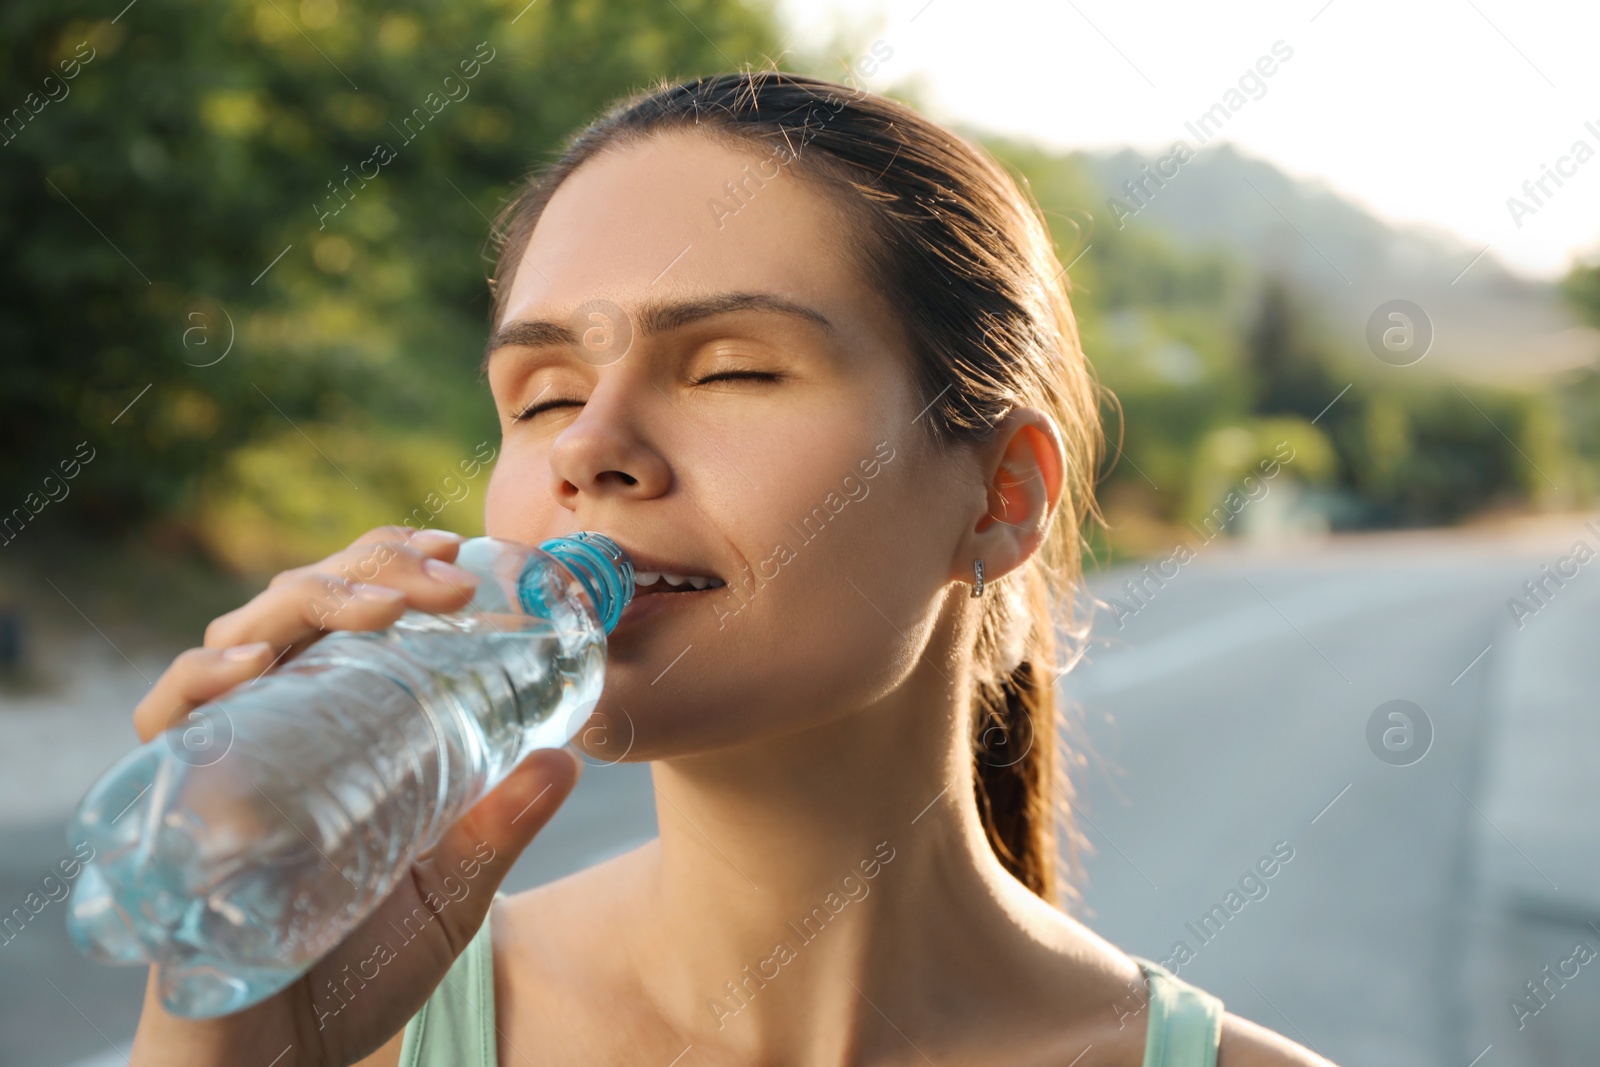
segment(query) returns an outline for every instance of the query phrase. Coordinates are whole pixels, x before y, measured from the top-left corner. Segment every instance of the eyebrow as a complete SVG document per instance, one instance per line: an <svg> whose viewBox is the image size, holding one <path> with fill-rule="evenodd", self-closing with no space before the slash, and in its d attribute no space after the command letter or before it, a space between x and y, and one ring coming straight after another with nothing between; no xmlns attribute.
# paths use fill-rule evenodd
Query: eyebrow
<svg viewBox="0 0 1600 1067"><path fill-rule="evenodd" d="M746 310L783 314L808 320L831 332L835 329L833 323L822 313L810 307L770 293L752 292L730 292L697 299L646 304L633 318L640 334L647 336L673 330L711 316ZM481 370L486 371L491 357L500 348L508 346L537 347L559 345L577 345L581 339L571 326L558 321L543 319L521 319L506 324L497 331L486 346Z"/></svg>

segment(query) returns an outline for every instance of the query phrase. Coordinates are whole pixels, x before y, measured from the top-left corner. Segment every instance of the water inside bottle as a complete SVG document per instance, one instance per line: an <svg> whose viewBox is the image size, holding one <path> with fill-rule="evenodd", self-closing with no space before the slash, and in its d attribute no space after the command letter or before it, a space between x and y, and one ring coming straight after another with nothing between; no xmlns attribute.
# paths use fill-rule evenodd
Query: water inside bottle
<svg viewBox="0 0 1600 1067"><path fill-rule="evenodd" d="M521 615L439 616L410 611L389 631L333 633L260 682L234 691L216 704L229 732L226 752L186 761L159 738L131 754L99 782L80 808L78 833L97 850L74 894L69 926L82 947L108 962L159 961L164 1005L179 1015L206 1017L234 1011L285 987L335 946L376 902L388 894L412 860L492 782L536 748L560 746L580 728L597 701L603 677L604 635L576 613L548 620Z"/></svg>

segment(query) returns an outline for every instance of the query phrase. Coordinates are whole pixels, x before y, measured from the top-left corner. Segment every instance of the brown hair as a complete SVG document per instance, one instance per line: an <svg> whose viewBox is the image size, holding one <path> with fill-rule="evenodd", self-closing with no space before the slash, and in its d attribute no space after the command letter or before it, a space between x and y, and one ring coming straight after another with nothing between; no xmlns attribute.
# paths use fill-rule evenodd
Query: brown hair
<svg viewBox="0 0 1600 1067"><path fill-rule="evenodd" d="M896 101L820 79L765 69L660 85L625 100L574 136L554 163L531 176L502 208L494 226L499 252L491 284L490 331L497 329L511 283L539 216L558 186L581 165L607 147L632 144L669 131L693 131L821 181L859 224L856 253L864 273L900 313L912 343L917 384L932 403L919 422L935 444L982 442L1013 406L1032 405L1051 414L1063 435L1068 464L1066 489L1044 545L1027 564L993 583L986 592L976 644L973 737L976 801L989 841L1006 869L1047 901L1076 894L1070 872L1080 843L1070 816L1071 781L1057 770L1058 620L1075 640L1071 605L1081 574L1083 524L1097 513L1092 492L1101 457L1100 393L1083 355L1065 281L1040 210L1005 170L986 153ZM745 174L745 189L775 177ZM1066 862L1056 844L1061 831L1070 845Z"/></svg>

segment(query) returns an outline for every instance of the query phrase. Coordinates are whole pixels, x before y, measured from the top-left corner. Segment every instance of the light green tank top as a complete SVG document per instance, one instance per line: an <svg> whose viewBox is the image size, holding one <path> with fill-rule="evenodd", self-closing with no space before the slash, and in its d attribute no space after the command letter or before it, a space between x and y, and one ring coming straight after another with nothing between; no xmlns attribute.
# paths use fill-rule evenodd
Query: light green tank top
<svg viewBox="0 0 1600 1067"><path fill-rule="evenodd" d="M400 1067L498 1067L490 921L489 916L452 966L438 988L405 1028L400 1059ZM1146 976L1149 989L1147 1034L1143 1067L1215 1067L1223 1010L1222 1001L1173 975L1155 962L1132 956Z"/></svg>

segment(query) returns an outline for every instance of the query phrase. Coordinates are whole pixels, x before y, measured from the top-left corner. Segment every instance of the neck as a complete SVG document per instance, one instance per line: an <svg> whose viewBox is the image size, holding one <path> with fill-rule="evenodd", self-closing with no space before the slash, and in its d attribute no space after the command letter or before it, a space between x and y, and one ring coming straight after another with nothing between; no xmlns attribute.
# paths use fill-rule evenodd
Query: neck
<svg viewBox="0 0 1600 1067"><path fill-rule="evenodd" d="M806 731L731 749L653 763L660 838L645 858L633 939L642 984L678 1032L704 1035L762 1063L843 1061L879 1049L887 1055L906 1051L900 1027L913 1018L926 1030L928 1005L1017 981L1018 965L1041 966L1040 941L1060 942L1069 921L1005 872L986 839L974 801L968 694L933 665L948 660L928 654L891 698Z"/></svg>

